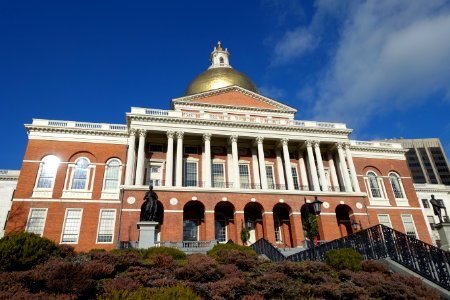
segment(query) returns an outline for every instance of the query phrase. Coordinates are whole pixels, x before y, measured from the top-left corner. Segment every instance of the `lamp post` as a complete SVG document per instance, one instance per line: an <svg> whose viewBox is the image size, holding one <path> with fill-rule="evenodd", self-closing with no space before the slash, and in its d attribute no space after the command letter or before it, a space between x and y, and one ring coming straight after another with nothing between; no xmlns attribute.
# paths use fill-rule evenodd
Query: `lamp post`
<svg viewBox="0 0 450 300"><path fill-rule="evenodd" d="M313 212L316 217L320 217L319 216L321 212L321 206L323 202L318 199L316 195L313 202L312 201L313 208ZM305 213L305 217L307 221L307 230L310 235L310 231L312 228L309 217L310 211L309 203L307 202L306 198L304 198L304 202L306 206ZM315 261L316 257L315 250L315 245L314 241L312 241L312 246L313 258ZM311 236L310 238L310 243L311 241Z"/></svg>
<svg viewBox="0 0 450 300"><path fill-rule="evenodd" d="M358 231L358 224L359 226L359 230L362 230L362 226L361 221L358 222L354 219L351 224L355 232Z"/></svg>

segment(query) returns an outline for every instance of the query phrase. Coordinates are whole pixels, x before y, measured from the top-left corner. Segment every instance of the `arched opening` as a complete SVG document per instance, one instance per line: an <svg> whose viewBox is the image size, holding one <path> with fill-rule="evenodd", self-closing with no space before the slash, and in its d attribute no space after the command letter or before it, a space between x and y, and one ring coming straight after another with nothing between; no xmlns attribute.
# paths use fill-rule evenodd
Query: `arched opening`
<svg viewBox="0 0 450 300"><path fill-rule="evenodd" d="M347 205L341 204L336 207L335 213L336 211L336 217L338 226L342 237L349 235L353 233L352 222L350 216L353 216L353 212L351 208Z"/></svg>
<svg viewBox="0 0 450 300"><path fill-rule="evenodd" d="M204 225L204 208L203 204L197 201L190 201L184 206L183 213L183 241L198 241L202 239L203 235L201 229L203 223Z"/></svg>
<svg viewBox="0 0 450 300"><path fill-rule="evenodd" d="M291 210L289 206L285 204L280 203L275 205L273 209L274 224L275 234L275 239L276 243L283 244L289 247L293 247L293 239L292 230L290 222L290 212Z"/></svg>
<svg viewBox="0 0 450 300"><path fill-rule="evenodd" d="M260 204L252 202L247 204L244 209L244 219L245 225L249 230L250 236L248 244L253 244L258 240L264 237L263 220L262 216L263 210L262 206Z"/></svg>
<svg viewBox="0 0 450 300"><path fill-rule="evenodd" d="M305 238L310 240L311 242L315 240L317 240L317 241L321 239L320 234L320 232L318 222L319 222L318 218L315 214L314 212L314 208L312 203L306 203L308 204L303 204L300 211L301 211L302 228L304 233ZM312 235L308 234L308 231L312 231ZM315 228L316 230L313 229Z"/></svg>
<svg viewBox="0 0 450 300"><path fill-rule="evenodd" d="M215 238L219 243L224 243L231 239L235 242L239 242L238 241L233 233L237 231L235 229L234 218L234 207L231 203L227 202L221 202L216 205L215 210Z"/></svg>
<svg viewBox="0 0 450 300"><path fill-rule="evenodd" d="M161 202L159 201L157 201L157 206L156 219L155 221L159 223L156 229L156 233L155 237L156 241L161 241L161 233L163 228L164 218L164 208Z"/></svg>

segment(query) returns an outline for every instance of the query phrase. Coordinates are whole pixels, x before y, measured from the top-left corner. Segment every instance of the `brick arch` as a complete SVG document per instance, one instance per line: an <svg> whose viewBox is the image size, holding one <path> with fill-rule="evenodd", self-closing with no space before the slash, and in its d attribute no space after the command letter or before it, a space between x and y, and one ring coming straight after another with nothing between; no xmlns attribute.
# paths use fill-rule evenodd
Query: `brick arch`
<svg viewBox="0 0 450 300"><path fill-rule="evenodd" d="M388 177L390 173L393 173L401 177L405 176L404 174L400 174L402 173L394 169L390 169L387 173ZM407 174L406 176L408 176Z"/></svg>
<svg viewBox="0 0 450 300"><path fill-rule="evenodd" d="M116 159L122 164L124 163L119 157L115 156L110 156L112 157L109 157L104 160L104 164L108 164L106 163L111 160Z"/></svg>
<svg viewBox="0 0 450 300"><path fill-rule="evenodd" d="M88 151L79 151L74 153L69 157L68 161L71 162L75 162L78 158L83 157L85 157L89 159L90 163L97 163L97 159L95 155L92 153Z"/></svg>
<svg viewBox="0 0 450 300"><path fill-rule="evenodd" d="M378 168L374 166L370 165L363 168L363 170L364 175L365 175L370 171L371 171L375 172L378 176L381 176L383 174L381 170Z"/></svg>

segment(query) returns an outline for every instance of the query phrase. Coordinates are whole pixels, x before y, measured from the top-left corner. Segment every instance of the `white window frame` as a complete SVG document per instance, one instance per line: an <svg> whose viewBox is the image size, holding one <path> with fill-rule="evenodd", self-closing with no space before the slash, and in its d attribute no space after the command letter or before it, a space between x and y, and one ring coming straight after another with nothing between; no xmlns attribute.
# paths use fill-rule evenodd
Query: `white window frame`
<svg viewBox="0 0 450 300"><path fill-rule="evenodd" d="M164 161L162 160L148 160L147 163L146 175L145 184L148 185L152 184L154 186L163 186L163 182L164 180L163 176L164 172ZM160 179L151 178L151 173L152 175L151 168L152 166L156 167L160 167L160 171L161 177ZM156 185L150 181L152 180L160 180L160 185Z"/></svg>
<svg viewBox="0 0 450 300"><path fill-rule="evenodd" d="M274 213L273 215L274 217L274 224L275 240L277 244L282 244L283 242L283 233L282 224L280 219L279 216ZM275 225L277 224L276 219L278 220L278 227Z"/></svg>
<svg viewBox="0 0 450 300"><path fill-rule="evenodd" d="M78 244L80 233L81 226L82 222L83 212L83 208L66 208L63 225L61 232L60 244ZM75 210L80 211L80 216L78 228L78 232L76 237L76 241L74 242L64 242L63 240L65 232L66 226L67 217L68 213L71 210Z"/></svg>
<svg viewBox="0 0 450 300"><path fill-rule="evenodd" d="M114 243L115 227L117 214L117 210L115 209L110 209L104 208L106 209L100 209L99 213L98 226L96 238L96 244L112 244ZM111 242L99 242L99 238L101 223L102 218L101 220L102 212L105 211L114 211L114 216L112 224L112 229Z"/></svg>
<svg viewBox="0 0 450 300"><path fill-rule="evenodd" d="M384 185L383 178L376 173L375 171L371 170L367 172L365 178L364 176L364 180L366 187L367 193L369 197L370 204L373 205L392 206L389 202L389 200L386 196L386 190ZM378 187L380 193L380 197L374 197L370 186L370 182L369 175L372 172L375 176Z"/></svg>
<svg viewBox="0 0 450 300"><path fill-rule="evenodd" d="M45 229L47 214L48 216L48 208L30 208L26 226L25 231L26 232L34 233L40 235L42 238ZM40 233L36 233L35 231L29 231L30 221L30 220L32 213L33 210L41 210L45 211L45 213L43 219L43 223L42 228Z"/></svg>
<svg viewBox="0 0 450 300"><path fill-rule="evenodd" d="M239 174L240 186L241 189L251 189L252 186L250 170L250 163L246 161L247 162L239 162L238 166L239 170ZM241 171L241 166L246 167L247 172L248 176L242 176ZM248 178L248 182L243 182L242 178Z"/></svg>
<svg viewBox="0 0 450 300"><path fill-rule="evenodd" d="M388 214L377 214L378 222L378 223L389 227L392 228L392 223L390 217L390 215ZM383 224L381 221L380 216L383 217L387 217L387 220L389 224Z"/></svg>
<svg viewBox="0 0 450 300"><path fill-rule="evenodd" d="M104 170L103 182L102 186L101 199L118 199L120 190L119 188L121 184L122 176L122 168L123 166L121 160L117 158L111 158L106 162ZM115 189L107 190L105 189L106 183L106 179L108 168L108 164L113 161L118 161L119 165L118 176L117 182L118 180L117 188Z"/></svg>
<svg viewBox="0 0 450 300"><path fill-rule="evenodd" d="M183 167L183 186L186 187L198 187L199 185L199 174L198 163L198 159L188 158L184 160ZM188 186L186 184L186 164L189 163L195 163L196 165L196 185Z"/></svg>
<svg viewBox="0 0 450 300"><path fill-rule="evenodd" d="M228 239L228 232L227 219L224 214L220 213L215 213L215 215L217 214L221 216L223 219L225 223L224 230L225 228L225 240L223 241L217 241L220 243L227 243ZM215 226L216 219L214 215L214 224ZM215 227L214 230L216 230Z"/></svg>
<svg viewBox="0 0 450 300"><path fill-rule="evenodd" d="M51 154L50 154L43 157L40 162L35 183L33 190L32 198L52 198L53 192L54 187L57 175L58 168L61 163L60 159L55 155ZM50 188L40 188L39 189L38 184L45 162L46 158L50 158L51 157L55 157L58 161L52 183Z"/></svg>
<svg viewBox="0 0 450 300"><path fill-rule="evenodd" d="M66 174L66 178L62 195L62 198L70 198L91 199L92 197L92 193L95 176L96 165L92 163L87 157L79 157L73 162L69 163ZM72 185L75 172L76 163L81 159L85 159L88 161L88 165L86 178L86 182L85 189L72 189Z"/></svg>
<svg viewBox="0 0 450 300"><path fill-rule="evenodd" d="M408 218L410 218L412 226L414 230L416 240L417 239L419 239L419 237L416 226L415 225L414 219L412 215L413 214L401 214L402 223L405 231L405 234L407 234L407 229L405 225L405 217Z"/></svg>
<svg viewBox="0 0 450 300"><path fill-rule="evenodd" d="M296 190L300 190L300 181L299 174L297 166L297 164L291 164L291 168L293 182L294 188ZM295 177L293 172L292 171L296 170L295 171Z"/></svg>
<svg viewBox="0 0 450 300"><path fill-rule="evenodd" d="M266 171L265 169L267 182L268 189L276 189L276 183L274 171L274 167L272 163L267 163L266 161ZM271 172L272 176L271 178L273 183L269 183L269 177L267 173L267 168L271 168ZM270 187L270 185L271 184L274 186Z"/></svg>
<svg viewBox="0 0 450 300"><path fill-rule="evenodd" d="M225 163L222 161L214 161L214 159L211 163L211 179L212 187L219 188L225 188L226 186L225 181L226 183L226 176L225 167ZM214 165L221 165L222 167L222 181L216 181L213 175L214 173ZM216 185L217 183L217 187Z"/></svg>
<svg viewBox="0 0 450 300"><path fill-rule="evenodd" d="M403 185L402 180L399 174L395 172L389 172L388 176L389 182L391 186L395 201L398 207L399 206L409 206L408 199L406 198L406 194ZM395 194L394 187L392 184L391 177L391 175L395 176L399 185L400 191L401 192L403 197L401 198L397 198Z"/></svg>

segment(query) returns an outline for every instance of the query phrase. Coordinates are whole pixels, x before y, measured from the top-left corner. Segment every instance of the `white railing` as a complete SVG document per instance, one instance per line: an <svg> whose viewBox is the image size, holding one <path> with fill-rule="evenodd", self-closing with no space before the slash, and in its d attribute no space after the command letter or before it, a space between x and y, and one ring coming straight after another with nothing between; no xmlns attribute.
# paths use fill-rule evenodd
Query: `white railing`
<svg viewBox="0 0 450 300"><path fill-rule="evenodd" d="M387 148L398 149L402 149L402 145L398 143L390 143L374 141L359 141L353 140L349 143L353 146L373 147L374 148Z"/></svg>
<svg viewBox="0 0 450 300"><path fill-rule="evenodd" d="M118 131L127 132L127 126L122 124L97 123L83 122L67 121L53 120L33 119L32 125L40 126L63 127L67 128L90 129L109 130L114 131Z"/></svg>
<svg viewBox="0 0 450 300"><path fill-rule="evenodd" d="M269 125L278 125L302 127L307 127L333 129L347 129L346 125L342 123L334 123L310 121L294 120L286 118L276 118L259 116L237 115L230 115L226 113L221 114L217 113L205 113L185 111L162 110L132 107L131 114L142 114L147 115L180 118L227 121L234 122L253 123Z"/></svg>

